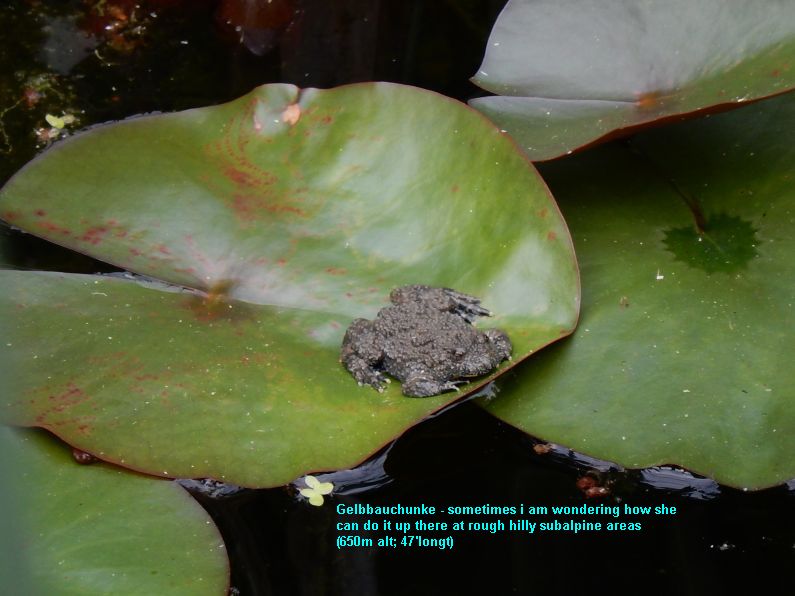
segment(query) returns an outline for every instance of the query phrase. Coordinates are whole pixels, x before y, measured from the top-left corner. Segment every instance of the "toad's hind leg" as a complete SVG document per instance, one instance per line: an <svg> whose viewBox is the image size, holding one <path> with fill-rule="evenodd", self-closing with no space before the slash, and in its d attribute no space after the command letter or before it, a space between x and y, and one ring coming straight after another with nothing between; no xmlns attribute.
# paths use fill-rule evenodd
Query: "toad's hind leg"
<svg viewBox="0 0 795 596"><path fill-rule="evenodd" d="M410 285L397 288L391 292L390 297L391 302L397 305L409 302L422 302L438 310L455 314L471 323L481 316L491 316L491 312L480 305L480 300L473 296L459 292L449 288L432 287L423 285Z"/></svg>
<svg viewBox="0 0 795 596"><path fill-rule="evenodd" d="M383 390L386 379L382 372L377 368L383 357L383 351L379 346L372 328L372 323L365 319L357 319L349 326L343 341L340 358L341 362L360 385L366 384L370 385L379 391Z"/></svg>
<svg viewBox="0 0 795 596"><path fill-rule="evenodd" d="M444 291L454 305L451 311L465 319L467 322L472 323L479 317L484 316L491 316L492 314L489 310L480 306L481 300L471 295L458 292L445 287Z"/></svg>
<svg viewBox="0 0 795 596"><path fill-rule="evenodd" d="M419 374L411 376L404 381L402 385L402 391L404 395L412 397L427 397L437 395L452 390L459 391L457 385L466 381L451 381L441 382L428 376Z"/></svg>

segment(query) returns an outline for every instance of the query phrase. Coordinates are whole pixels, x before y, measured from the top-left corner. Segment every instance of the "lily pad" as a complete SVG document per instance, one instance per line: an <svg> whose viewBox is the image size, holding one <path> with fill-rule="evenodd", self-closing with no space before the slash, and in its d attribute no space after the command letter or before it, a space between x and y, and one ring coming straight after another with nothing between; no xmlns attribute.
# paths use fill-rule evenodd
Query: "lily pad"
<svg viewBox="0 0 795 596"><path fill-rule="evenodd" d="M221 478L244 486L275 486L310 471L351 467L427 415L486 383L492 376L473 382L462 391L416 401L402 396L397 382L382 394L357 384L337 361L344 330L355 317L373 318L393 287L413 283L446 286L478 296L496 315L486 324L506 329L514 344L514 360L495 375L572 330L578 313L579 293L576 263L567 229L543 182L510 138L467 106L430 92L392 84L360 84L325 91L268 84L227 105L141 118L91 130L61 143L24 168L0 192L0 214L14 225L121 267L187 288L182 293L160 284L105 277L1 271L0 316L9 322L7 338L0 347L0 370L12 386L0 415L12 424L44 426L82 449L125 466L167 476Z"/></svg>
<svg viewBox="0 0 795 596"><path fill-rule="evenodd" d="M665 463L678 464L729 485L756 489L780 483L795 476L795 373L790 363L795 344L795 184L795 97L788 95L733 112L683 124L640 136L627 147L609 146L544 167L544 173L559 200L575 239L584 285L582 320L575 335L528 362L512 379L505 380L500 398L487 406L490 412L534 435L628 467L642 467Z"/></svg>
<svg viewBox="0 0 795 596"><path fill-rule="evenodd" d="M228 586L228 564L222 539L206 512L184 489L172 482L142 477L102 464L83 466L76 463L64 446L45 434L2 427L0 433L4 464L11 467L10 491L17 499L13 510L4 509L6 517L13 511L18 532L16 536L3 536L4 541L13 540L22 568L16 569L12 577L4 577L4 588L17 593L72 595L149 593L167 595L190 594L225 594ZM32 591L15 591L23 586Z"/></svg>
<svg viewBox="0 0 795 596"><path fill-rule="evenodd" d="M493 27L483 62L473 81L483 88L501 96L474 99L469 103L513 135L534 161L553 159L588 144L625 134L641 126L695 112L728 108L792 89L795 84L795 3L763 0L672 0L665 2L629 0L590 1L570 0L510 0Z"/></svg>

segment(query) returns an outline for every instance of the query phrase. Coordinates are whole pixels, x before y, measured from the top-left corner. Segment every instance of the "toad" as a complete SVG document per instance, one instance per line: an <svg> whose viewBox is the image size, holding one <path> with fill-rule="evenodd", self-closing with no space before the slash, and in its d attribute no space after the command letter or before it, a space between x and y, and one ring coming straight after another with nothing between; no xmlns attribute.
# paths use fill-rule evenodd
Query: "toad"
<svg viewBox="0 0 795 596"><path fill-rule="evenodd" d="M401 381L404 396L427 397L451 390L457 390L457 385L465 382L464 378L486 374L495 369L501 361L510 358L512 347L508 336L499 329L478 330L472 324L479 316L492 316L488 310L480 306L480 299L448 288L439 288L422 285L410 285L394 289L390 295L391 306L381 309L374 320L357 319L352 322L343 339L340 360L360 385L367 384L382 392L387 374Z"/></svg>

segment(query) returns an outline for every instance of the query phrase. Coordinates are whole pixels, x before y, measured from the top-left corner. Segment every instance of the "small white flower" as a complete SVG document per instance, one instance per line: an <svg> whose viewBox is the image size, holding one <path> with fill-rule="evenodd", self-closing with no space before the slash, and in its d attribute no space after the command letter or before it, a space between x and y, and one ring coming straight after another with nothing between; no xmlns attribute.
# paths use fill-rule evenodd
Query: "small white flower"
<svg viewBox="0 0 795 596"><path fill-rule="evenodd" d="M304 476L304 481L307 486L307 488L300 489L301 496L306 497L311 505L317 506L321 506L324 501L323 495L329 495L333 490L333 484L330 482L325 482L321 483L318 479L311 475Z"/></svg>

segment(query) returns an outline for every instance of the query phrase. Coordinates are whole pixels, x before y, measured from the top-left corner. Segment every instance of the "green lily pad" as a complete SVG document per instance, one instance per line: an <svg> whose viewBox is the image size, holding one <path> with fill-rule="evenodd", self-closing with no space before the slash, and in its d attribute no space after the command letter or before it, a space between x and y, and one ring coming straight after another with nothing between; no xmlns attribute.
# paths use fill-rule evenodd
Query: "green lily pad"
<svg viewBox="0 0 795 596"><path fill-rule="evenodd" d="M17 535L2 537L5 542L13 540L21 567L15 569L13 576L4 578L4 587L10 593L76 595L105 594L225 594L228 586L228 564L222 539L206 512L178 484L131 474L103 464L84 466L77 464L64 446L45 434L2 427L0 433L4 464L11 468L10 490L15 499L11 510L3 509L6 517L13 512ZM29 591L19 591L24 585Z"/></svg>
<svg viewBox="0 0 795 596"><path fill-rule="evenodd" d="M745 102L790 90L795 84L795 3L760 0L673 0L666 2L623 0L584 3L577 0L509 0L492 31L483 62L473 81L483 88L501 96L474 99L469 103L513 135L534 161L547 160L653 122L695 112L740 106Z"/></svg>
<svg viewBox="0 0 795 596"><path fill-rule="evenodd" d="M0 412L7 422L45 427L82 449L125 466L167 476L222 478L248 487L281 485L308 471L345 468L356 464L416 422L494 377L480 378L462 391L420 400L404 398L396 382L383 394L357 384L337 361L344 330L355 317L373 318L393 287L411 283L447 286L478 296L496 315L482 325L505 328L514 343L513 360L495 374L572 331L579 309L578 275L568 230L541 179L510 138L470 108L434 93L392 84L360 84L324 91L268 84L227 105L132 120L96 129L59 144L23 169L0 192L0 214L14 225L121 267L192 289L181 292L156 284L104 277L1 271L0 316L9 322L8 339L0 347L0 374L8 376L13 387Z"/></svg>
<svg viewBox="0 0 795 596"><path fill-rule="evenodd" d="M788 95L733 112L656 131L631 142L635 150L610 146L547 166L544 171L570 225L580 261L584 290L582 317L575 336L529 361L513 379L505 381L500 398L487 406L492 413L534 435L628 467L641 467L664 463L675 463L730 485L757 489L795 477L795 375L790 360L795 347L795 184L795 97Z"/></svg>

